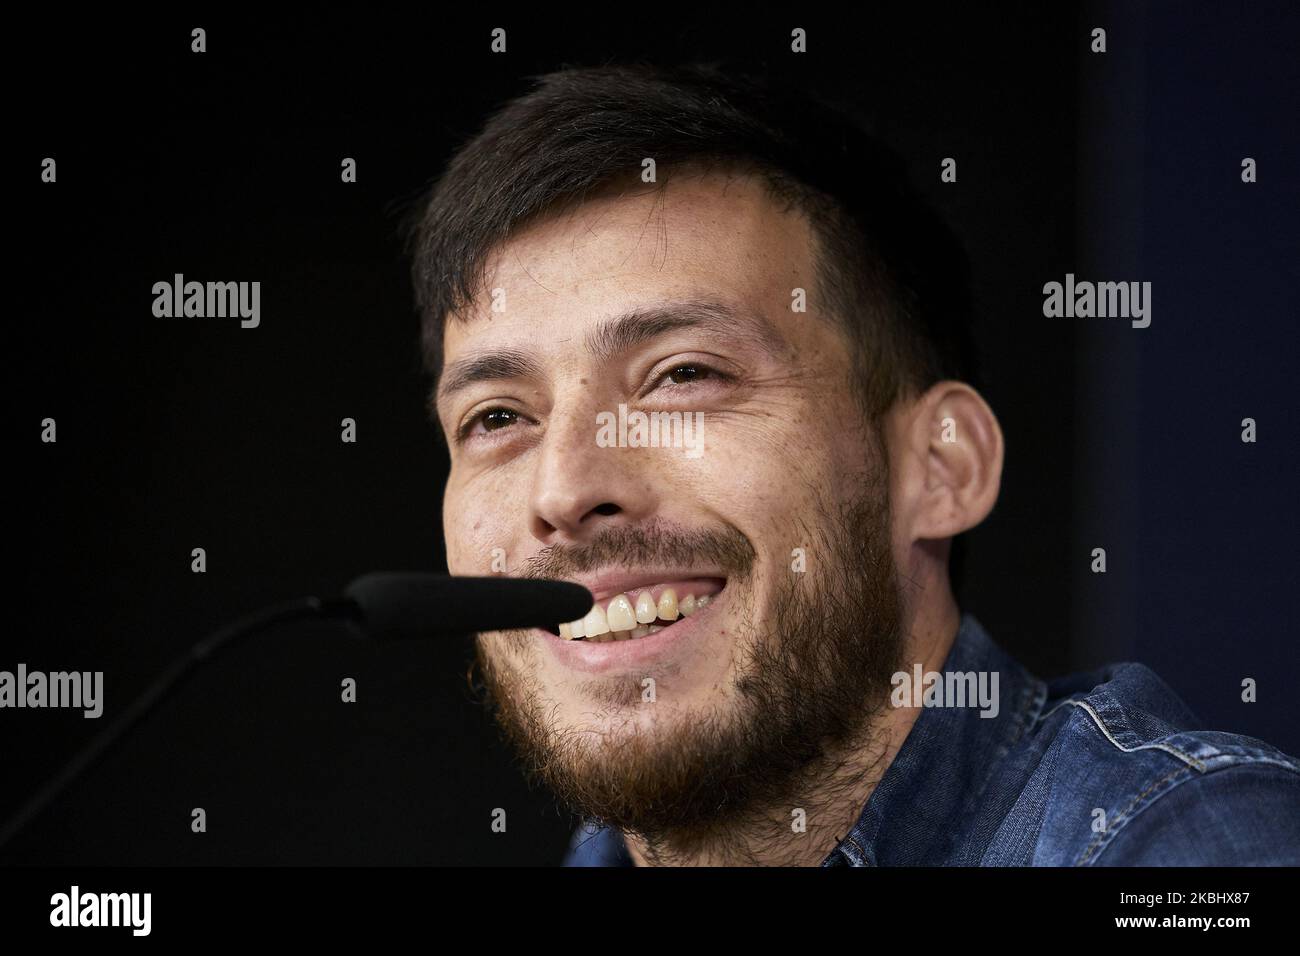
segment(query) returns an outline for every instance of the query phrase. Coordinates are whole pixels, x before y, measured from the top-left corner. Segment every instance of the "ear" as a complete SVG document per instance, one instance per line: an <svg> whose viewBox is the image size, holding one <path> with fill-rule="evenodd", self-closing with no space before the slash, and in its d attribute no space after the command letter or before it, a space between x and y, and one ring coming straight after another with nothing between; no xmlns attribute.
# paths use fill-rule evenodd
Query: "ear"
<svg viewBox="0 0 1300 956"><path fill-rule="evenodd" d="M891 430L895 453L891 469L897 531L910 542L950 538L978 525L990 514L999 494L1004 452L1003 435L995 415L980 395L965 382L942 381L894 412Z"/></svg>

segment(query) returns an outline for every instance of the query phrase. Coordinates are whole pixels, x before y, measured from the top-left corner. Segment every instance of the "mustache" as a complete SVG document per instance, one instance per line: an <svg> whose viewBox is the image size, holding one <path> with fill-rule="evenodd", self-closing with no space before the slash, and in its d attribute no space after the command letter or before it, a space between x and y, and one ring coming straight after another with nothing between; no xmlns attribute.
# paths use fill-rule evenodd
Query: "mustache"
<svg viewBox="0 0 1300 956"><path fill-rule="evenodd" d="M688 529L655 521L650 525L609 527L597 532L588 542L577 545L550 545L524 561L520 577L560 579L608 568L647 566L681 566L704 565L717 568L736 578L745 578L753 568L757 555L749 541L738 529L724 526L718 529Z"/></svg>

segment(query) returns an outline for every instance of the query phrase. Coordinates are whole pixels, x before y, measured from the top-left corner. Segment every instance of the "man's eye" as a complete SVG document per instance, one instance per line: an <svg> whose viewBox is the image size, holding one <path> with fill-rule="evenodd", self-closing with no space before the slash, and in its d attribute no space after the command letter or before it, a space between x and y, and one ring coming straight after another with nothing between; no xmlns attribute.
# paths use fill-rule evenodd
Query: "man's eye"
<svg viewBox="0 0 1300 956"><path fill-rule="evenodd" d="M661 382L671 381L673 385L684 385L705 380L709 378L723 379L727 376L710 367L699 363L683 363L667 371L661 378Z"/></svg>
<svg viewBox="0 0 1300 956"><path fill-rule="evenodd" d="M464 440L481 423L485 432L497 431L509 425L518 419L519 414L511 409L501 408L492 408L472 417L463 426L458 437Z"/></svg>
<svg viewBox="0 0 1300 956"><path fill-rule="evenodd" d="M484 424L485 430L491 431L501 427L517 419L517 413L507 409L496 409L490 411L479 417Z"/></svg>

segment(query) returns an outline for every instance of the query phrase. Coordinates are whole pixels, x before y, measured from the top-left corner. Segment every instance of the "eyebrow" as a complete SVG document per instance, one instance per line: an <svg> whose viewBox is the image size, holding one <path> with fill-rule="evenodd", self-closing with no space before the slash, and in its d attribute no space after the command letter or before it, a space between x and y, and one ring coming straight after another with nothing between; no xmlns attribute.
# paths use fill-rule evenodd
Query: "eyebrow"
<svg viewBox="0 0 1300 956"><path fill-rule="evenodd" d="M684 329L703 327L723 337L753 340L767 354L777 357L786 351L785 343L760 315L744 316L723 303L710 301L689 301L638 308L605 322L588 334L585 344L588 352L599 361L605 361L668 332Z"/></svg>
<svg viewBox="0 0 1300 956"><path fill-rule="evenodd" d="M584 344L587 352L598 361L606 361L669 332L693 328L704 328L721 337L743 339L753 343L769 356L778 358L788 354L788 346L759 313L740 313L722 302L694 300L639 307L603 322L586 336ZM541 376L541 367L534 357L518 349L498 349L464 358L445 368L436 389L436 402L441 402L457 392L479 382Z"/></svg>
<svg viewBox="0 0 1300 956"><path fill-rule="evenodd" d="M529 354L513 349L500 349L472 356L454 363L446 369L437 386L437 402L478 382L495 381L538 376L541 370L539 365Z"/></svg>

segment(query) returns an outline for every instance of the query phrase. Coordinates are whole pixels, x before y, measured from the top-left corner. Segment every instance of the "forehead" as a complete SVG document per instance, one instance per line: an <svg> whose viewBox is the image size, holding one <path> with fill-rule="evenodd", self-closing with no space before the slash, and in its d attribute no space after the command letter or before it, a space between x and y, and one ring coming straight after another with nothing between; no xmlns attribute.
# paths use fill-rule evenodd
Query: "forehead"
<svg viewBox="0 0 1300 956"><path fill-rule="evenodd" d="M693 299L721 300L775 319L789 315L792 290L811 286L813 259L811 231L803 214L774 202L759 179L749 174L714 172L673 177L662 188L637 182L623 191L612 187L569 210L534 223L495 249L488 259L484 285L473 304L446 324L443 355L448 362L469 349L506 344L538 348L648 302Z"/></svg>

